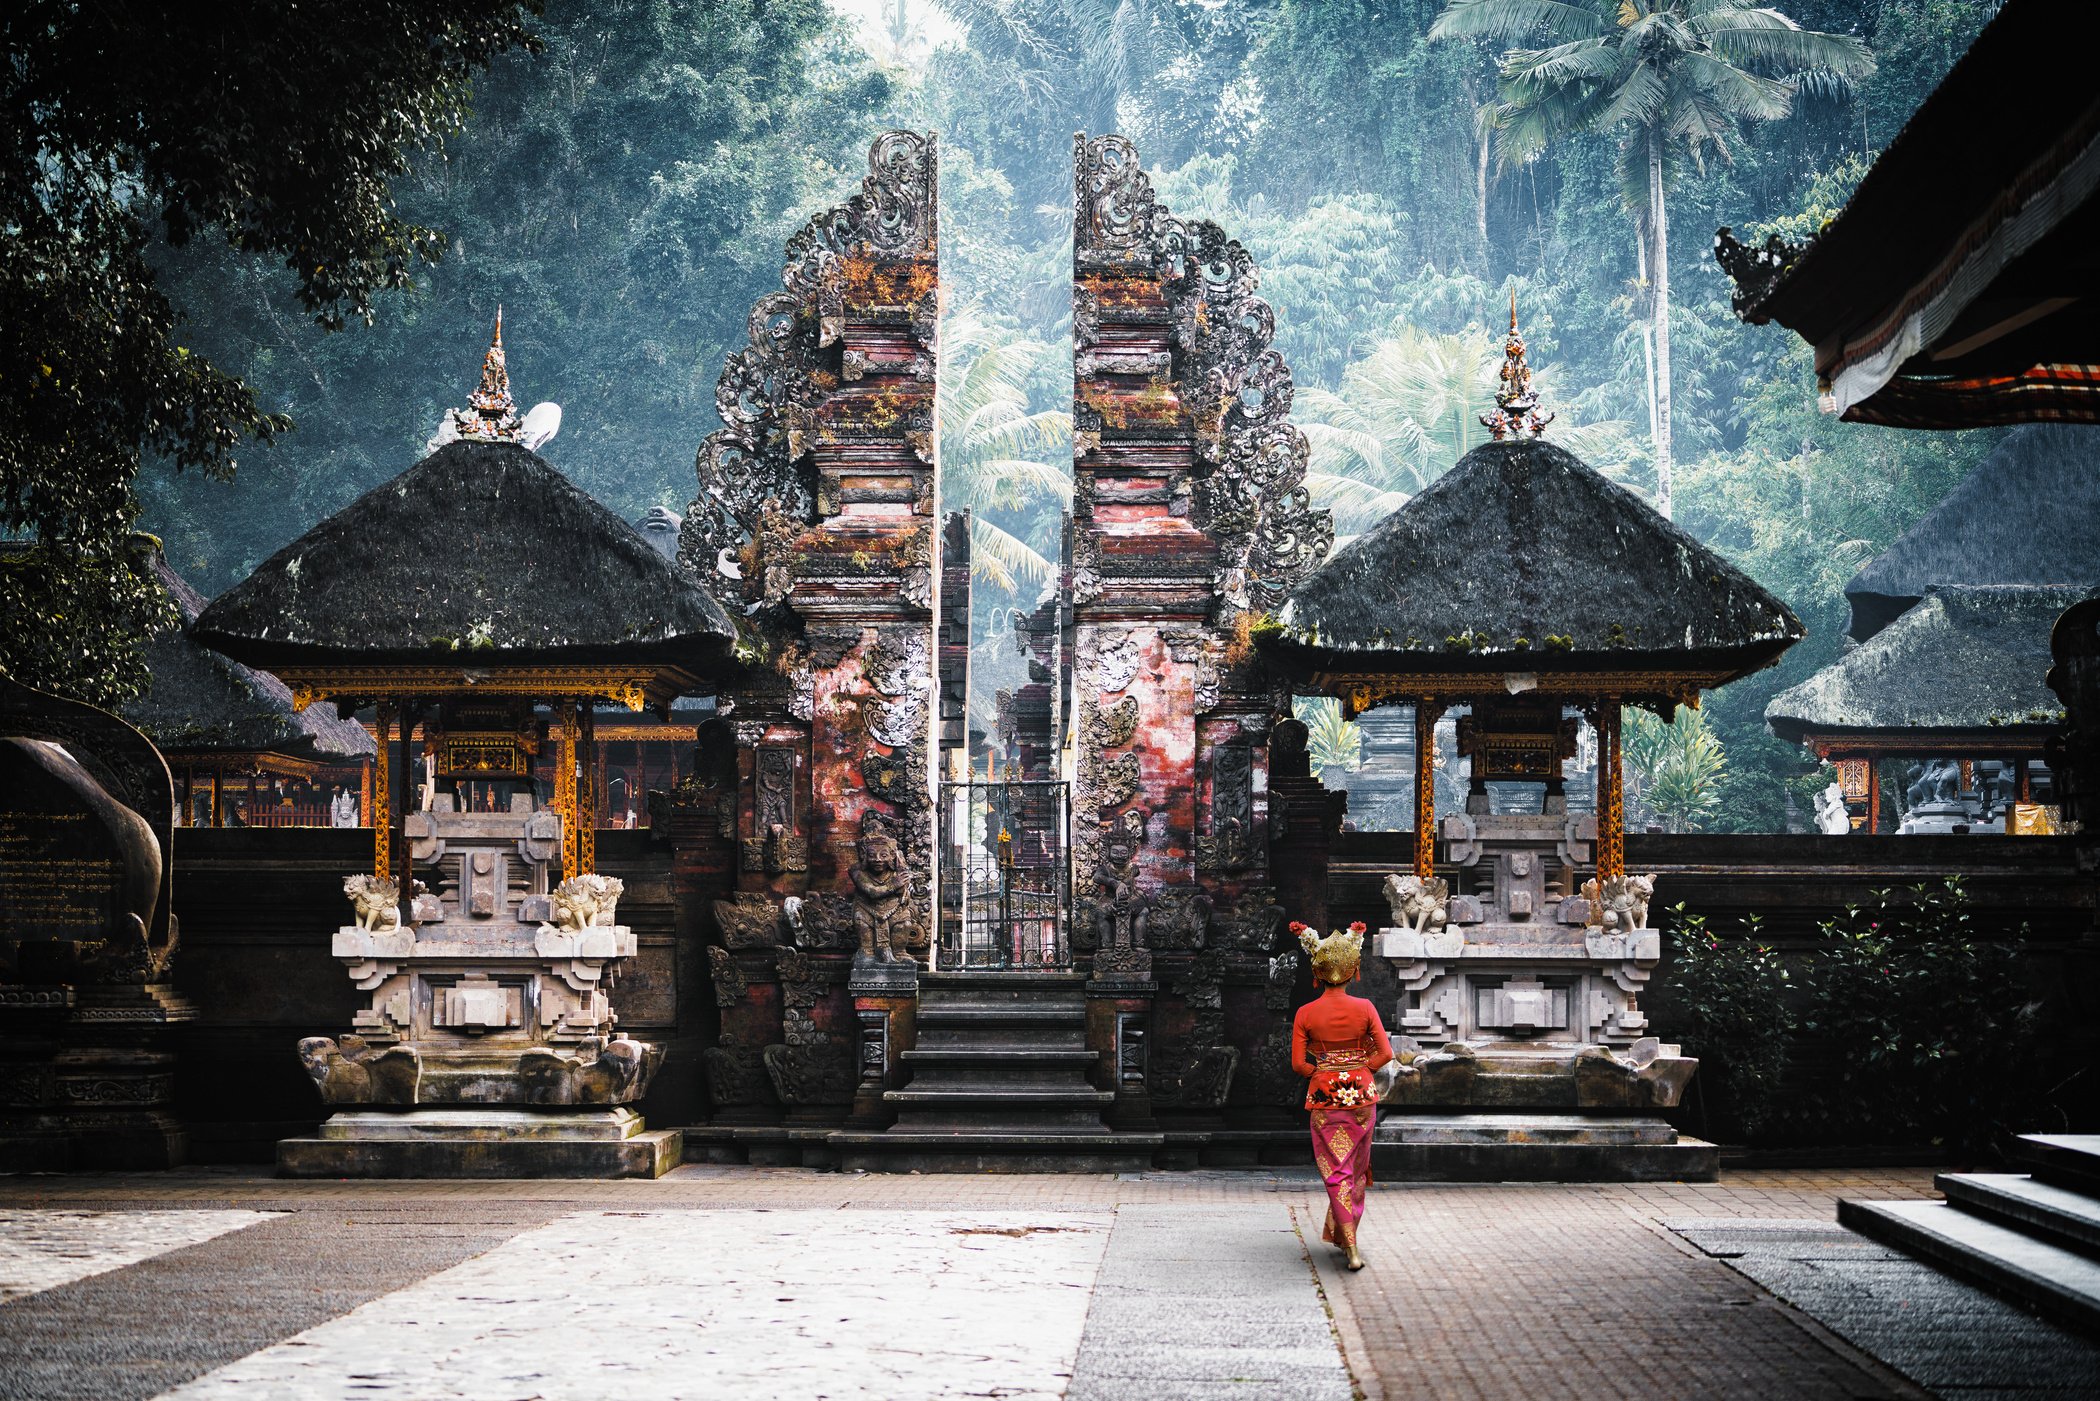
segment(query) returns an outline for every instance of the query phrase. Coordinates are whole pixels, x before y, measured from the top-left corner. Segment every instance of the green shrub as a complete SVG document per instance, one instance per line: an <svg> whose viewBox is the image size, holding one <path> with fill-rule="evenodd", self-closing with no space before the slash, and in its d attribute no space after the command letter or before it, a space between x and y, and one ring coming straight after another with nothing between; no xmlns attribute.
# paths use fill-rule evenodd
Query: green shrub
<svg viewBox="0 0 2100 1401"><path fill-rule="evenodd" d="M1753 1137L1772 1119L1786 1078L1787 1054L1797 1018L1784 997L1791 977L1777 953L1763 941L1759 918L1747 918L1743 937L1725 939L1712 932L1704 915L1690 914L1682 903L1671 908L1675 955L1673 970L1677 1007L1675 1031L1688 1053L1700 1059L1701 1094L1730 1105L1744 1132Z"/></svg>

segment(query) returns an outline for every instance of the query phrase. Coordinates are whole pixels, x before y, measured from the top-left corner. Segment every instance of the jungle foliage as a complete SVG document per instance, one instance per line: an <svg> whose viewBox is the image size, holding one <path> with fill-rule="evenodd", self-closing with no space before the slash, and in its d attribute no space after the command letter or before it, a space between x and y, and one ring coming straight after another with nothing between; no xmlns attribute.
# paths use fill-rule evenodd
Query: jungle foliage
<svg viewBox="0 0 2100 1401"><path fill-rule="evenodd" d="M1647 260L1659 244L1626 199L1624 124L1567 121L1501 160L1510 55L1551 48L1551 34L1432 37L1449 0L751 0L549 0L528 55L508 28L478 51L469 118L441 148L382 123L355 186L404 229L445 229L452 241L406 289L420 233L359 258L332 253L317 281L219 237L182 242L154 224L153 187L110 184L105 206L126 231L122 255L163 301L158 348L185 345L218 376L185 384L160 352L118 377L141 404L174 403L224 449L189 457L140 410L109 417L110 439L150 459L137 490L172 562L209 594L225 587L302 529L413 462L443 412L467 392L499 302L520 402L561 401L565 427L545 455L623 515L687 502L695 445L715 424L712 385L755 297L776 283L781 242L801 218L851 190L869 137L886 124L941 132L945 504L976 509L981 706L1019 674L1005 620L1036 602L1057 551L1068 479L1070 133L1118 129L1137 141L1164 199L1180 213L1218 218L1259 259L1314 451L1312 488L1351 534L1408 499L1472 444L1513 290L1558 437L1617 481L1657 492L1656 315L1667 318L1674 517L1790 602L1812 633L1780 666L1709 698L1702 759L1680 825L1710 830L1782 828L1802 763L1762 728L1765 699L1836 655L1845 578L1959 481L1994 436L1905 433L1840 424L1816 411L1806 351L1780 329L1742 327L1705 246L1714 226L1808 232L1842 204L1864 169L1995 10L1995 0L1775 0L1787 24L1754 19L1740 3L1633 5L1637 12L1724 10L1769 34L1731 57L1762 97L1719 122L1729 159L1680 130L1668 176L1667 306ZM285 68L327 75L353 117L390 72L385 37L340 36L342 55L312 53L263 17L248 24ZM365 269L373 324L324 335L331 285ZM151 77L146 91L176 89L224 66L202 59ZM409 6L435 26L515 9ZM1782 29L1836 37L1781 64ZM434 141L452 112L403 100ZM176 467L221 465L245 441L235 481ZM98 506L106 526L128 525L129 493Z"/></svg>

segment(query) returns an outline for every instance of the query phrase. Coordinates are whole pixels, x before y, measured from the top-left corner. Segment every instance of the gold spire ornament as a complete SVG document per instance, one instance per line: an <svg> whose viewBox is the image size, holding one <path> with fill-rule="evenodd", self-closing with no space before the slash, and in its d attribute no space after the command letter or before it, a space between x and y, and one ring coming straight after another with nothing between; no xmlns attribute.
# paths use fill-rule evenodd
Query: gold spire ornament
<svg viewBox="0 0 2100 1401"><path fill-rule="evenodd" d="M1538 411L1538 396L1532 384L1532 372L1525 360L1526 348L1518 327L1514 288L1510 292L1510 323L1504 347L1505 361L1499 372L1499 387L1496 395L1497 411L1478 420L1498 441L1517 436L1538 437L1557 415Z"/></svg>
<svg viewBox="0 0 2100 1401"><path fill-rule="evenodd" d="M469 398L469 408L452 410L452 418L459 438L496 442L521 442L524 436L523 426L510 391L505 352L502 339L502 310L499 305L492 340L485 357L479 386Z"/></svg>
<svg viewBox="0 0 2100 1401"><path fill-rule="evenodd" d="M1363 922L1354 922L1344 931L1337 931L1323 938L1302 922L1292 922L1290 929L1310 957L1315 980L1323 984L1344 985L1354 980L1359 969L1362 949L1367 927Z"/></svg>

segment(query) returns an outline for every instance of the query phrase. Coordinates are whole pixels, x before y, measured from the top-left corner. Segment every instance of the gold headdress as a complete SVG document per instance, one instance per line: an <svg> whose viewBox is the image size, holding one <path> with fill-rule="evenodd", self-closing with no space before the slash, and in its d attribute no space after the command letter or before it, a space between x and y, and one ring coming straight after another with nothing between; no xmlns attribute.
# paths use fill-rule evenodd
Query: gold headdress
<svg viewBox="0 0 2100 1401"><path fill-rule="evenodd" d="M1359 967L1366 926L1363 922L1352 923L1347 930L1334 932L1323 939L1307 925L1295 922L1290 926L1310 958L1315 979L1322 983L1338 985L1346 984L1355 978Z"/></svg>

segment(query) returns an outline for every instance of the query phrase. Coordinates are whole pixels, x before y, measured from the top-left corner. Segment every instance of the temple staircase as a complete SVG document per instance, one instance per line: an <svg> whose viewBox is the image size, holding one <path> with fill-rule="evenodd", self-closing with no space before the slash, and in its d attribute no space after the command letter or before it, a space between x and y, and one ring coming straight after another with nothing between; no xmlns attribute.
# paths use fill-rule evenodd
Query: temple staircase
<svg viewBox="0 0 2100 1401"><path fill-rule="evenodd" d="M906 1086L883 1094L897 1121L884 1132L837 1132L829 1137L845 1170L920 1171L1096 1172L1145 1170L1164 1141L1160 1134L1113 1132L1102 1116L1116 1096L1092 1083L1099 1055L1088 1047L1083 973L964 971L920 974L916 1047L901 1054L912 1075Z"/></svg>
<svg viewBox="0 0 2100 1401"><path fill-rule="evenodd" d="M2072 1326L2100 1333L2100 1135L2028 1135L2015 1140L2014 1156L2031 1174L1941 1173L1935 1180L1946 1201L1839 1201L1838 1221L1868 1236Z"/></svg>

